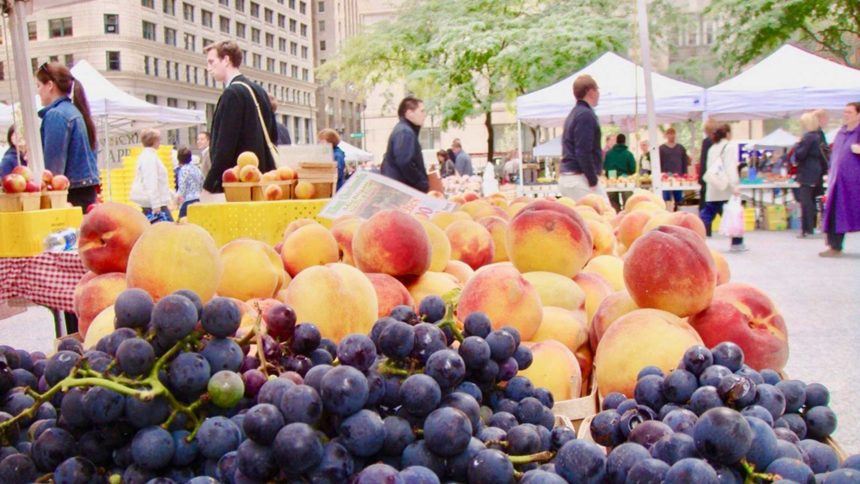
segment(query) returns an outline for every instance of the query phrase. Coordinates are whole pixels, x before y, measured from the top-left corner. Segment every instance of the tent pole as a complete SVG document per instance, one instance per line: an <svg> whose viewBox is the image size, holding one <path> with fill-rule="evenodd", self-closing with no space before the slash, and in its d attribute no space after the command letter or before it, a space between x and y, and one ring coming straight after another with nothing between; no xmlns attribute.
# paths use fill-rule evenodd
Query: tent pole
<svg viewBox="0 0 860 484"><path fill-rule="evenodd" d="M113 200L112 193L112 180L110 162L110 149L109 126L106 114L103 118L103 129L105 136L105 174L107 178L108 198L109 202Z"/></svg>
<svg viewBox="0 0 860 484"><path fill-rule="evenodd" d="M33 88L34 84L33 72L31 72L29 43L26 30L27 20L26 10L27 6L23 0L17 0L13 2L9 20L9 28L12 38L13 51L15 55L12 56L15 72L15 81L19 96L24 128L24 134L28 148L28 163L31 171L36 180L41 180L41 174L45 167L39 123L33 101L36 95Z"/></svg>
<svg viewBox="0 0 860 484"><path fill-rule="evenodd" d="M661 167L657 142L657 125L651 73L652 69L650 54L650 44L646 3L645 0L637 0L637 9L641 54L644 72L646 103L650 151L652 163L652 189L657 196L662 196L661 175Z"/></svg>
<svg viewBox="0 0 860 484"><path fill-rule="evenodd" d="M523 152L522 129L522 123L519 119L517 122L518 140L519 173L518 180L518 196L524 196L523 166Z"/></svg>

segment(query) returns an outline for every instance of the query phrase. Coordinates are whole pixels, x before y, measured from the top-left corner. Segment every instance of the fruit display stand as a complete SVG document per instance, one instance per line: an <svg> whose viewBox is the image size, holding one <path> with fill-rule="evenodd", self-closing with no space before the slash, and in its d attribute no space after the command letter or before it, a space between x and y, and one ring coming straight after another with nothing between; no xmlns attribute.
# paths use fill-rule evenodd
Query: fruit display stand
<svg viewBox="0 0 860 484"><path fill-rule="evenodd" d="M225 197L228 202L239 202L262 201L263 199L262 187L260 183L250 182L226 182L222 184L224 191Z"/></svg>
<svg viewBox="0 0 860 484"><path fill-rule="evenodd" d="M234 202L215 204L192 204L188 210L188 222L199 225L208 231L219 246L239 238L251 238L273 245L281 241L288 223L301 218L311 218L326 226L332 224L329 220L318 217L318 214L327 203L329 199L317 200L294 200L255 202Z"/></svg>
<svg viewBox="0 0 860 484"><path fill-rule="evenodd" d="M16 193L12 194L6 193L0 193L0 212L6 213L25 212L39 210L41 204L40 193L28 193Z"/></svg>
<svg viewBox="0 0 860 484"><path fill-rule="evenodd" d="M59 191L45 191L41 192L40 209L58 209L67 207L68 190L63 190Z"/></svg>
<svg viewBox="0 0 860 484"><path fill-rule="evenodd" d="M129 197L136 170L137 158L142 151L143 147L132 147L128 156L122 157L122 167L112 168L108 170L100 169L100 179L104 191L103 196L108 200L124 203L129 202ZM175 177L172 152L174 147L170 145L161 145L157 150L158 156L168 173L168 184L171 189L175 186Z"/></svg>
<svg viewBox="0 0 860 484"><path fill-rule="evenodd" d="M53 232L72 227L79 228L83 216L80 208L76 207L40 210L24 212L12 212L0 213L0 257L29 257L34 256L42 252L44 239ZM36 199L38 203L40 194L34 193Z"/></svg>
<svg viewBox="0 0 860 484"><path fill-rule="evenodd" d="M333 196L336 190L337 176L337 166L333 163L326 163L320 162L314 163L304 162L300 162L298 170L299 180L312 183L314 187L314 198L329 198Z"/></svg>
<svg viewBox="0 0 860 484"><path fill-rule="evenodd" d="M591 387L587 394L578 398L556 401L552 409L555 415L563 418L570 423L569 427L577 431L581 430L583 422L590 421L591 417L599 411L599 401L597 388L592 379L591 385L582 385Z"/></svg>

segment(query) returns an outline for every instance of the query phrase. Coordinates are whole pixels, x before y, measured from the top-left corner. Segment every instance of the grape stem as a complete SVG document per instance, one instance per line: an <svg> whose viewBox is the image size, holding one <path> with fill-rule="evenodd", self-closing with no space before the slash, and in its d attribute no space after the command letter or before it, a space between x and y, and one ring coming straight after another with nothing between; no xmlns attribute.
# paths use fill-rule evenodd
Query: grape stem
<svg viewBox="0 0 860 484"><path fill-rule="evenodd" d="M457 324L454 316L456 312L461 292L461 289L455 288L448 292L443 297L446 307L445 315L442 321L437 324L437 327L443 330L446 328L450 330L457 341L462 342L464 338Z"/></svg>
<svg viewBox="0 0 860 484"><path fill-rule="evenodd" d="M512 464L516 465L533 463L536 462L545 462L551 460L555 455L555 453L548 451L541 452L527 455L521 455L513 456L509 455L508 457Z"/></svg>
<svg viewBox="0 0 860 484"><path fill-rule="evenodd" d="M263 345L262 336L262 311L259 303L256 303L257 317L253 327L254 340L255 342L258 358L260 362L259 370L267 377L269 376L268 369L269 363L267 362Z"/></svg>
<svg viewBox="0 0 860 484"><path fill-rule="evenodd" d="M760 473L755 471L755 466L745 459L742 459L740 463L746 475L745 480L745 484L754 484L761 481L772 482L782 479L781 475L770 473Z"/></svg>
<svg viewBox="0 0 860 484"><path fill-rule="evenodd" d="M390 362L392 361L387 359L379 365L378 370L380 374L387 375L393 375L407 377L411 376L412 373L409 371L395 366Z"/></svg>
<svg viewBox="0 0 860 484"><path fill-rule="evenodd" d="M509 444L506 441L502 440L489 440L485 442L484 441L485 446L489 448L490 447L494 445L499 446L503 448L507 448Z"/></svg>

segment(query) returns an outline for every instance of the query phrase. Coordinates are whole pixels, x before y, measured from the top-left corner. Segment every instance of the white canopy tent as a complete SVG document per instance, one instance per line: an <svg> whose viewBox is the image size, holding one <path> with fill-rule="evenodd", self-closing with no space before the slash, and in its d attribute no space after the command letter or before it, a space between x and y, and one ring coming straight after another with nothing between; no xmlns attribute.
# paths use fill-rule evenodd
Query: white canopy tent
<svg viewBox="0 0 860 484"><path fill-rule="evenodd" d="M536 157L560 157L562 153L561 137L556 137L534 147L533 154Z"/></svg>
<svg viewBox="0 0 860 484"><path fill-rule="evenodd" d="M345 153L345 160L348 162L367 162L373 160L373 155L369 152L363 150L342 140L338 145Z"/></svg>
<svg viewBox="0 0 860 484"><path fill-rule="evenodd" d="M573 81L580 75L588 74L594 78L600 89L600 100L595 110L602 123L619 123L633 118L644 122L646 115L644 72L640 66L612 52L607 52L583 69L556 83L545 88L517 98L517 119L530 125L551 126L561 126L575 104L572 89ZM658 122L671 122L686 121L699 118L704 107L704 88L676 80L652 72L655 107Z"/></svg>
<svg viewBox="0 0 860 484"><path fill-rule="evenodd" d="M719 120L745 120L795 117L806 111L819 108L834 112L841 112L847 102L860 98L860 71L831 61L790 45L784 45L772 54L740 74L706 90L706 112L708 117Z"/></svg>
<svg viewBox="0 0 860 484"><path fill-rule="evenodd" d="M798 141L798 137L781 128L779 128L760 139L751 141L750 144L752 148L759 149L770 149L789 148L795 145Z"/></svg>

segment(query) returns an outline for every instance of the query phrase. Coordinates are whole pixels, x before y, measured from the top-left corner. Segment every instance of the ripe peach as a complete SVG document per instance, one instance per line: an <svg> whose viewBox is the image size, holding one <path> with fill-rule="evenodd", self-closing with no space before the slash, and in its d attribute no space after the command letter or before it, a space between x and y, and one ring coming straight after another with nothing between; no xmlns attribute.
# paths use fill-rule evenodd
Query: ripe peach
<svg viewBox="0 0 860 484"><path fill-rule="evenodd" d="M624 267L624 261L619 257L611 255L600 255L591 259L583 269L583 272L589 272L601 275L610 285L614 291L624 290L625 286L623 273Z"/></svg>
<svg viewBox="0 0 860 484"><path fill-rule="evenodd" d="M717 287L710 305L703 311L690 317L690 324L697 330L708 347L714 346L724 341L731 341L739 345L744 351L744 362L756 370L768 368L776 370L783 369L789 357L788 334L784 319L771 299L762 291L746 284L736 283L727 283Z"/></svg>
<svg viewBox="0 0 860 484"><path fill-rule="evenodd" d="M217 291L220 296L235 298L244 301L255 298L272 298L276 293L287 285L289 277L284 270L280 255L268 245L260 241L249 239L236 239L223 246L220 251L220 255L223 265L223 270Z"/></svg>
<svg viewBox="0 0 860 484"><path fill-rule="evenodd" d="M292 221L288 224L284 232L283 238L285 241L288 236L300 228L304 226L311 225L321 225L316 220L309 218L301 218Z"/></svg>
<svg viewBox="0 0 860 484"><path fill-rule="evenodd" d="M296 178L296 172L292 168L288 167L280 167L275 170L277 172L279 180L286 181L291 180Z"/></svg>
<svg viewBox="0 0 860 484"><path fill-rule="evenodd" d="M597 347L594 363L595 367L595 378L599 391L603 395L613 392L619 392L632 397L639 371L646 366L655 366L660 368L666 373L675 368L686 350L693 345L702 344L702 340L697 332L686 322L673 314L664 311L652 309L639 309L622 316L606 330Z"/></svg>
<svg viewBox="0 0 860 484"><path fill-rule="evenodd" d="M378 315L380 318L389 315L394 307L400 305L406 305L414 308L416 304L407 288L400 281L389 275L378 273L368 273L366 275L373 285L377 295L378 305Z"/></svg>
<svg viewBox="0 0 860 484"><path fill-rule="evenodd" d="M236 183L240 181L239 176L239 171L238 167L234 167L224 171L222 174L222 183Z"/></svg>
<svg viewBox="0 0 860 484"><path fill-rule="evenodd" d="M581 272L572 279L586 293L585 307L587 314L587 322L590 328L592 319L598 308L605 298L609 296L613 291L611 286L602 275L596 273L586 272Z"/></svg>
<svg viewBox="0 0 860 484"><path fill-rule="evenodd" d="M463 289L460 298L457 314L459 320L463 322L470 313L477 311L484 312L490 319L495 329L510 325L520 332L522 340L529 340L538 330L543 314L539 293L514 267L507 263L498 263L486 267L476 272Z"/></svg>
<svg viewBox="0 0 860 484"><path fill-rule="evenodd" d="M581 345L588 342L588 331L585 320L585 312L581 310L577 311L573 311L557 307L543 306L543 317L538 331L532 336L531 340L536 342L548 340L555 340L565 345L571 352L575 352Z"/></svg>
<svg viewBox="0 0 860 484"><path fill-rule="evenodd" d="M93 320L106 308L113 305L119 295L127 288L126 274L118 272L113 272L99 275L75 287L73 302L74 311L78 318L78 326L80 334L85 337L88 329Z"/></svg>
<svg viewBox="0 0 860 484"><path fill-rule="evenodd" d="M344 263L354 265L354 260L352 252L352 240L359 226L363 223L363 219L357 217L333 223L331 228L331 232L337 242L340 254L340 260Z"/></svg>
<svg viewBox="0 0 860 484"><path fill-rule="evenodd" d="M328 229L316 223L302 226L286 237L281 250L281 255L286 269L290 276L294 277L303 270L309 267L337 262L339 258L339 253L337 241Z"/></svg>
<svg viewBox="0 0 860 484"><path fill-rule="evenodd" d="M467 263L473 269L477 269L494 261L494 244L492 234L482 225L473 221L462 220L450 224L445 232L451 244L451 258Z"/></svg>
<svg viewBox="0 0 860 484"><path fill-rule="evenodd" d="M440 272L444 271L450 260L451 254L451 245L445 232L437 225L426 219L418 219L427 234L431 245L431 261L429 271Z"/></svg>
<svg viewBox="0 0 860 484"><path fill-rule="evenodd" d="M396 277L403 276L419 276L429 269L432 257L430 239L420 222L405 212L397 210L383 210L373 215L358 228L353 238L353 255L357 267L364 272L376 272L385 273Z"/></svg>
<svg viewBox="0 0 860 484"><path fill-rule="evenodd" d="M646 233L634 243L626 255L624 266L624 278L626 286L633 299L640 307L661 309L683 317L694 314L704 309L710 304L716 282L716 269L714 261L705 242L695 233L689 229L673 226L660 226L654 230Z"/></svg>
<svg viewBox="0 0 860 484"><path fill-rule="evenodd" d="M652 213L644 211L635 211L626 214L621 220L617 229L618 240L629 249L635 240L641 236L645 226L649 221Z"/></svg>
<svg viewBox="0 0 860 484"><path fill-rule="evenodd" d="M494 256L492 262L502 262L508 260L506 244L507 229L508 223L505 218L494 216L489 216L477 220L477 222L484 226L490 233L493 239L494 251Z"/></svg>
<svg viewBox="0 0 860 484"><path fill-rule="evenodd" d="M301 180L296 183L294 190L297 199L313 199L316 193L316 189L314 185L310 182L305 180Z"/></svg>
<svg viewBox="0 0 860 484"><path fill-rule="evenodd" d="M509 223L507 238L507 253L514 265L522 272L539 271L552 271L568 277L575 276L591 257L593 249L591 236L583 219L576 211L558 203L539 200L528 205Z"/></svg>
<svg viewBox="0 0 860 484"><path fill-rule="evenodd" d="M94 318L85 332L79 332L84 339L83 346L85 350L94 349L100 339L113 333L115 329L115 312L113 303L103 310Z"/></svg>
<svg viewBox="0 0 860 484"><path fill-rule="evenodd" d="M253 183L260 182L262 178L262 175L260 171L256 166L250 165L244 165L239 170L239 181L247 183Z"/></svg>
<svg viewBox="0 0 860 484"><path fill-rule="evenodd" d="M455 211L453 212L437 212L431 216L430 221L432 222L444 230L455 221L462 220L472 220L468 213L460 211Z"/></svg>
<svg viewBox="0 0 860 484"><path fill-rule="evenodd" d="M605 298L600 304L591 321L589 336L590 348L596 349L601 338L608 328L617 320L622 316L639 308L625 289L614 293Z"/></svg>
<svg viewBox="0 0 860 484"><path fill-rule="evenodd" d="M237 165L240 169L245 166L259 167L259 160L257 156L254 152L250 151L246 151L239 154L237 158Z"/></svg>
<svg viewBox="0 0 860 484"><path fill-rule="evenodd" d="M139 211L128 205L112 202L108 202L98 205L84 217L81 225L78 251L84 265L88 269L100 274L111 272L125 272L127 267L129 255L135 243L138 239L150 225L146 217Z"/></svg>
<svg viewBox="0 0 860 484"><path fill-rule="evenodd" d="M566 346L556 341L549 340L536 343L528 342L523 343L533 352L533 361L530 367L520 371L519 375L529 378L534 386L548 388L557 400L565 400L579 397L582 385L582 375L579 363L575 355Z"/></svg>
<svg viewBox="0 0 860 484"><path fill-rule="evenodd" d="M283 189L278 185L271 184L265 187L264 194L266 200L279 200L283 199Z"/></svg>
<svg viewBox="0 0 860 484"><path fill-rule="evenodd" d="M427 295L435 295L441 297L456 289L460 289L463 285L453 275L443 272L435 272L429 271L418 277L411 277L406 279L404 283L416 304L419 304Z"/></svg>
<svg viewBox="0 0 860 484"><path fill-rule="evenodd" d="M458 260L450 260L443 271L444 272L453 276L458 280L461 285L464 285L474 276L475 272L468 264Z"/></svg>
<svg viewBox="0 0 860 484"><path fill-rule="evenodd" d="M731 277L731 272L728 263L723 255L716 250L710 249L710 252L715 262L715 266L717 271L717 284L718 286L729 282Z"/></svg>
<svg viewBox="0 0 860 484"><path fill-rule="evenodd" d="M610 255L614 254L616 241L611 226L606 222L589 219L585 220L593 242L592 256L605 255Z"/></svg>
<svg viewBox="0 0 860 484"><path fill-rule="evenodd" d="M586 293L572 279L550 272L537 271L533 272L524 273L523 276L538 292L542 305L558 307L574 311L585 310Z"/></svg>

